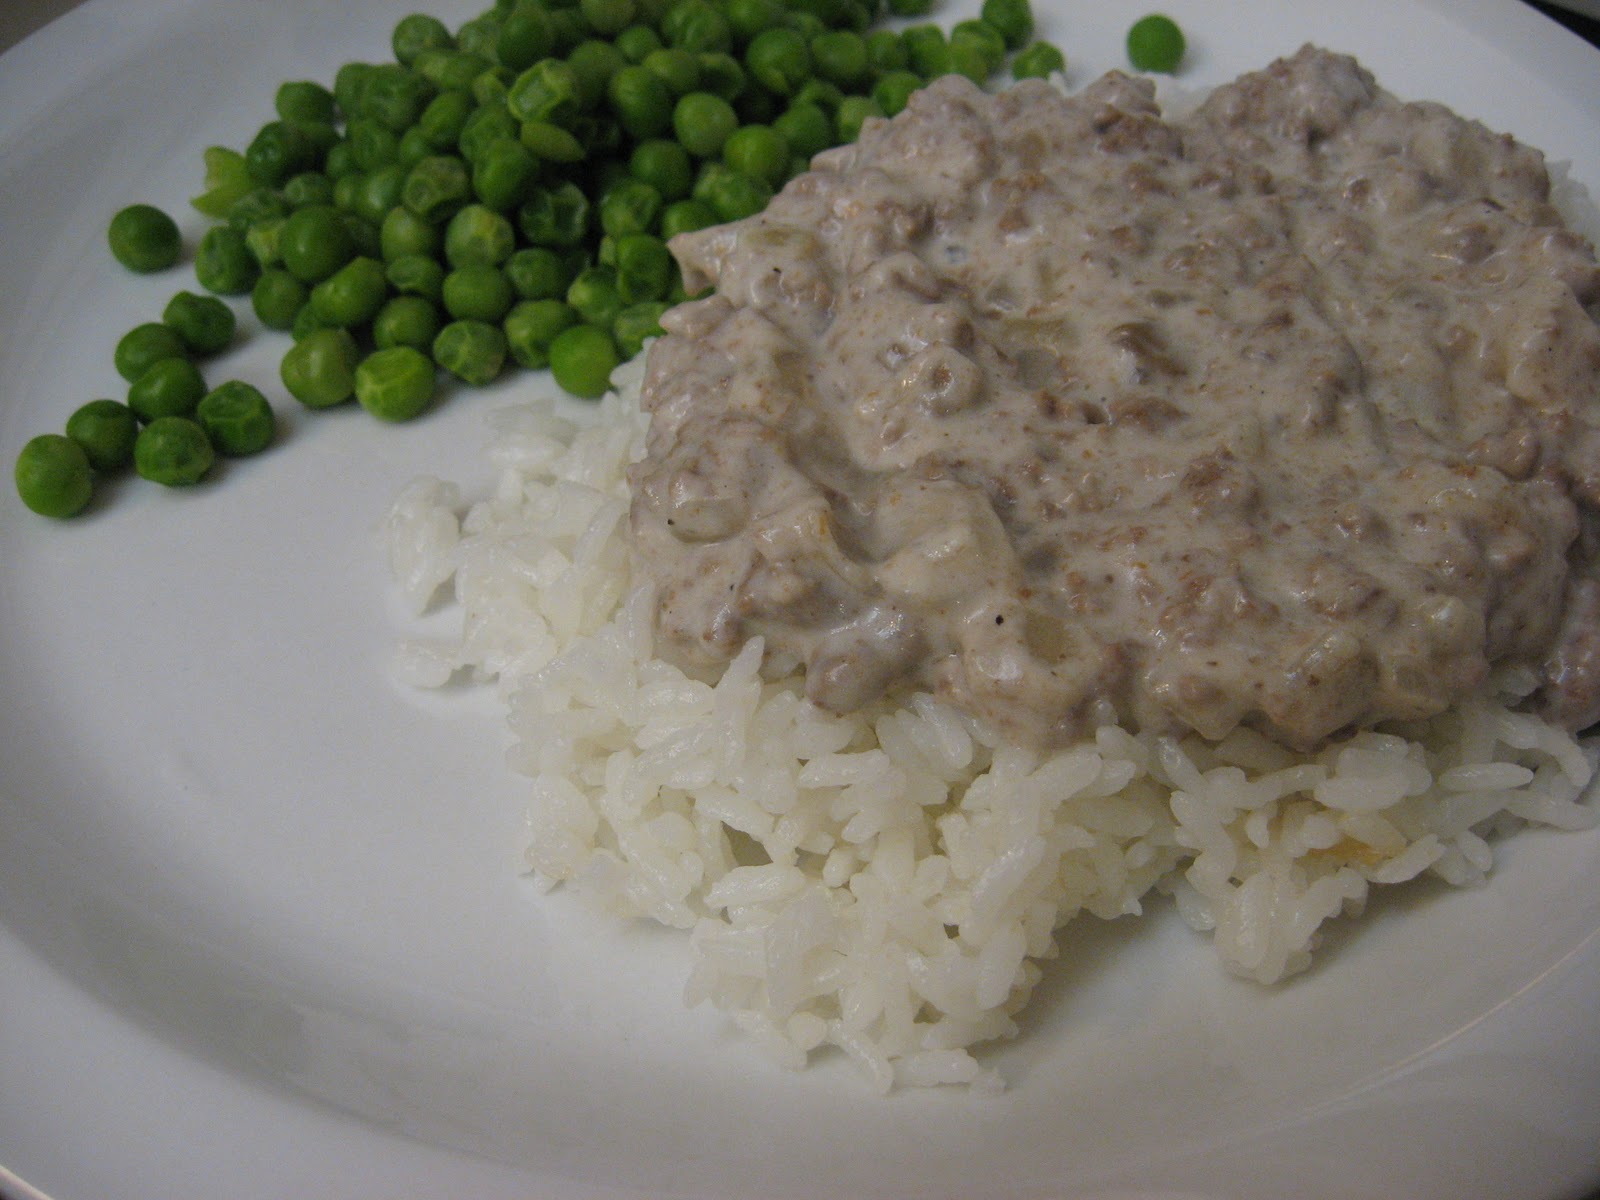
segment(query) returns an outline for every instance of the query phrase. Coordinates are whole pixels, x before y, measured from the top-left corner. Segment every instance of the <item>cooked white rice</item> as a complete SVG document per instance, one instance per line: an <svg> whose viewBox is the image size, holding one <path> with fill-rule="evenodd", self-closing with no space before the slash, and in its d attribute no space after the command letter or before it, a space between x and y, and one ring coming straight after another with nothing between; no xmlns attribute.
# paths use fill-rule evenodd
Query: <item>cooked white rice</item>
<svg viewBox="0 0 1600 1200"><path fill-rule="evenodd" d="M1136 736L1114 726L1047 758L997 744L967 718L925 694L906 694L846 717L807 704L797 675L767 683L757 673L762 646L751 642L716 682L701 681L652 656L650 601L628 576L625 466L644 451L636 366L587 422L567 420L553 398L497 413L490 459L499 474L491 495L467 506L455 484L419 479L395 503L385 530L399 587L419 614L449 584L461 619L459 638L406 643L400 661L410 682L434 687L462 674L498 682L510 715L510 766L529 780L528 868L543 889L563 882L603 910L690 930L689 1004L710 1002L792 1068L826 1045L840 1047L882 1091L897 1085L1001 1085L970 1048L1017 1032L1014 1021L1049 959L1071 947L1057 932L1074 917L1136 915L1152 887L1170 892L1188 924L1209 933L1225 967L1267 985L1307 966L1323 921L1360 912L1371 887L1431 875L1455 885L1479 884L1492 868L1492 838L1528 821L1570 829L1595 825L1598 814L1580 800L1596 756L1563 731L1510 709L1532 680L1501 676L1497 692L1414 727L1361 734L1307 758L1243 731L1218 744Z"/></svg>

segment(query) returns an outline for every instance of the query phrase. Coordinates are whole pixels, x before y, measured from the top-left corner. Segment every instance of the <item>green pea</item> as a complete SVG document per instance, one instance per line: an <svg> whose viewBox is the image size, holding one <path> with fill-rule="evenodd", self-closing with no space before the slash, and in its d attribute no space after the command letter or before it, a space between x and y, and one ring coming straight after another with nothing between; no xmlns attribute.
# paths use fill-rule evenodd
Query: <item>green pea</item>
<svg viewBox="0 0 1600 1200"><path fill-rule="evenodd" d="M290 330L291 337L297 343L313 333L330 327L319 317L308 301L295 315Z"/></svg>
<svg viewBox="0 0 1600 1200"><path fill-rule="evenodd" d="M785 14L785 7L777 0L729 0L724 6L724 12L733 33L735 41L742 44L749 43L763 32L780 24Z"/></svg>
<svg viewBox="0 0 1600 1200"><path fill-rule="evenodd" d="M381 232L377 224L351 213L344 213L343 217L348 230L356 257L363 256L376 258L381 256Z"/></svg>
<svg viewBox="0 0 1600 1200"><path fill-rule="evenodd" d="M336 183L349 174L354 174L363 169L355 161L355 147L350 145L349 139L341 138L328 149L328 157L322 159L322 172Z"/></svg>
<svg viewBox="0 0 1600 1200"><path fill-rule="evenodd" d="M869 65L866 44L859 34L849 30L831 30L813 39L810 46L811 55L817 74L848 91L860 86L869 78Z"/></svg>
<svg viewBox="0 0 1600 1200"><path fill-rule="evenodd" d="M678 47L665 47L647 55L641 64L662 79L673 96L680 97L695 91L700 86L700 73L699 60L693 52Z"/></svg>
<svg viewBox="0 0 1600 1200"><path fill-rule="evenodd" d="M835 134L834 125L829 113L817 104L802 102L793 104L773 120L772 127L786 139L794 153L808 160L834 144Z"/></svg>
<svg viewBox="0 0 1600 1200"><path fill-rule="evenodd" d="M1012 57L1011 69L1014 79L1035 78L1046 78L1053 73L1063 71L1066 65L1065 56L1056 46L1043 41L1035 41Z"/></svg>
<svg viewBox="0 0 1600 1200"><path fill-rule="evenodd" d="M720 221L727 222L742 219L761 211L771 199L772 191L765 183L719 163L709 164L695 184L693 196L709 205Z"/></svg>
<svg viewBox="0 0 1600 1200"><path fill-rule="evenodd" d="M513 117L504 104L481 105L469 117L463 127L457 143L457 148L461 156L468 162L476 165L487 148L496 142L506 139L517 140L521 122Z"/></svg>
<svg viewBox="0 0 1600 1200"><path fill-rule="evenodd" d="M275 218L287 217L291 206L279 190L271 187L258 187L242 195L228 210L226 223L246 233L253 224Z"/></svg>
<svg viewBox="0 0 1600 1200"><path fill-rule="evenodd" d="M138 475L153 482L171 487L191 486L203 479L214 463L215 453L202 427L192 419L181 416L162 416L140 430L134 446L134 466Z"/></svg>
<svg viewBox="0 0 1600 1200"><path fill-rule="evenodd" d="M873 31L866 36L865 41L869 66L876 75L909 68L909 56L899 34L886 28Z"/></svg>
<svg viewBox="0 0 1600 1200"><path fill-rule="evenodd" d="M769 125L751 124L739 128L730 135L723 147L723 160L731 168L760 181L772 188L778 188L788 178L791 150L786 139Z"/></svg>
<svg viewBox="0 0 1600 1200"><path fill-rule="evenodd" d="M590 154L590 148L579 138L590 119L580 115L572 119L572 130L546 121L526 121L519 127L518 138L520 145L531 154L536 161L567 165L580 162Z"/></svg>
<svg viewBox="0 0 1600 1200"><path fill-rule="evenodd" d="M386 273L390 286L400 295L415 295L437 302L442 294L442 284L446 271L444 266L435 259L422 255L404 255L389 262Z"/></svg>
<svg viewBox="0 0 1600 1200"><path fill-rule="evenodd" d="M1016 50L1022 48L1032 36L1034 28L1034 19L1029 0L982 0L981 18L1003 36L1007 49Z"/></svg>
<svg viewBox="0 0 1600 1200"><path fill-rule="evenodd" d="M565 124L581 109L579 72L568 62L557 59L545 59L535 63L516 78L507 94L506 109L515 121L546 121L556 124Z"/></svg>
<svg viewBox="0 0 1600 1200"><path fill-rule="evenodd" d="M356 249L350 228L339 211L328 206L311 206L296 211L287 218L279 239L279 252L285 269L302 283L312 284L325 279L354 257Z"/></svg>
<svg viewBox="0 0 1600 1200"><path fill-rule="evenodd" d="M672 126L676 137L689 153L704 158L718 154L726 140L739 125L739 119L731 104L710 92L696 91L681 97L674 106Z"/></svg>
<svg viewBox="0 0 1600 1200"><path fill-rule="evenodd" d="M858 138L865 121L871 118L883 116L883 112L870 96L849 96L842 102L836 115L836 131L841 143L853 142Z"/></svg>
<svg viewBox="0 0 1600 1200"><path fill-rule="evenodd" d="M775 27L756 34L744 51L744 62L759 83L780 96L792 96L800 85L811 77L811 48L798 30Z"/></svg>
<svg viewBox="0 0 1600 1200"><path fill-rule="evenodd" d="M472 81L471 96L477 105L495 104L503 106L511 85L515 80L517 73L502 65L497 65L479 75Z"/></svg>
<svg viewBox="0 0 1600 1200"><path fill-rule="evenodd" d="M612 266L597 264L585 269L578 274L566 293L565 300L586 322L603 327L609 327L624 304L619 290L616 270Z"/></svg>
<svg viewBox="0 0 1600 1200"><path fill-rule="evenodd" d="M455 150L467 122L478 106L470 93L459 89L442 91L432 99L420 115L414 127L425 142L437 153Z"/></svg>
<svg viewBox="0 0 1600 1200"><path fill-rule="evenodd" d="M648 139L635 146L629 158L629 171L634 178L651 187L662 201L677 200L687 195L692 185L694 174L693 164L686 150L677 142L665 139Z"/></svg>
<svg viewBox="0 0 1600 1200"><path fill-rule="evenodd" d="M549 347L549 367L558 385L576 397L592 399L602 396L609 387L611 374L620 363L620 357L611 335L606 329L588 323L570 327L556 335Z"/></svg>
<svg viewBox="0 0 1600 1200"><path fill-rule="evenodd" d="M584 18L595 32L604 37L615 37L633 22L637 14L637 7L633 0L580 0L579 7Z"/></svg>
<svg viewBox="0 0 1600 1200"><path fill-rule="evenodd" d="M94 480L93 470L83 448L68 436L60 434L43 434L33 438L23 446L14 467L14 481L19 496L27 507L35 513L52 518L68 518L82 511L92 497Z"/></svg>
<svg viewBox="0 0 1600 1200"><path fill-rule="evenodd" d="M465 22L457 28L456 41L461 50L490 61L495 54L502 14L501 10L497 7Z"/></svg>
<svg viewBox="0 0 1600 1200"><path fill-rule="evenodd" d="M487 57L465 50L437 47L423 50L413 61L412 66L415 71L441 90L469 90L474 79L493 65Z"/></svg>
<svg viewBox="0 0 1600 1200"><path fill-rule="evenodd" d="M187 346L175 329L165 323L147 322L134 327L120 338L114 350L114 366L120 376L130 383L136 380L156 362L166 359L187 356Z"/></svg>
<svg viewBox="0 0 1600 1200"><path fill-rule="evenodd" d="M910 70L893 70L881 75L874 84L870 94L872 99L884 115L892 117L903 111L912 93L923 87L926 81Z"/></svg>
<svg viewBox="0 0 1600 1200"><path fill-rule="evenodd" d="M497 267L486 264L468 264L446 273L442 286L442 304L447 313L457 320L472 320L498 323L514 303L515 296L509 280Z"/></svg>
<svg viewBox="0 0 1600 1200"><path fill-rule="evenodd" d="M606 95L611 77L629 64L619 51L610 42L590 37L581 42L570 51L566 61L576 74L578 102L581 110L588 111L599 105Z"/></svg>
<svg viewBox="0 0 1600 1200"><path fill-rule="evenodd" d="M206 216L217 219L223 218L237 199L256 186L249 174L242 154L226 147L213 146L203 150L204 180L202 193L191 200L191 205Z"/></svg>
<svg viewBox="0 0 1600 1200"><path fill-rule="evenodd" d="M245 231L245 239L247 248L259 267L264 268L281 264L281 242L283 229L287 223L286 218L273 218L255 223Z"/></svg>
<svg viewBox="0 0 1600 1200"><path fill-rule="evenodd" d="M360 102L360 117L378 124L397 135L416 123L427 105L437 93L436 86L424 76L397 63L381 63L374 66L362 90Z"/></svg>
<svg viewBox="0 0 1600 1200"><path fill-rule="evenodd" d="M950 55L948 42L944 30L934 24L920 24L908 27L902 33L902 40L908 55L910 68L925 79L933 79L950 72Z"/></svg>
<svg viewBox="0 0 1600 1200"><path fill-rule="evenodd" d="M569 304L553 299L525 300L517 304L506 314L502 326L511 356L520 366L530 369L542 369L548 366L548 349L556 335L579 322L580 316Z"/></svg>
<svg viewBox="0 0 1600 1200"><path fill-rule="evenodd" d="M502 268L514 291L520 300L542 300L562 295L570 284L574 274L568 263L561 255L546 247L524 247L514 252Z"/></svg>
<svg viewBox="0 0 1600 1200"><path fill-rule="evenodd" d="M997 67L998 62L991 58L989 48L969 38L956 37L949 42L946 49L950 71L964 75L977 85L984 86Z"/></svg>
<svg viewBox="0 0 1600 1200"><path fill-rule="evenodd" d="M660 76L643 65L629 64L616 72L609 80L607 93L611 109L623 129L636 139L654 138L667 131L671 124L673 98L670 89Z"/></svg>
<svg viewBox="0 0 1600 1200"><path fill-rule="evenodd" d="M659 319L671 306L663 300L631 304L620 311L613 324L612 333L622 359L631 359L639 353L647 340L664 335Z"/></svg>
<svg viewBox="0 0 1600 1200"><path fill-rule="evenodd" d="M982 58L991 74L1003 64L1009 47L1004 36L995 26L984 20L967 20L958 23L951 29L950 40L953 47L959 43L970 45Z"/></svg>
<svg viewBox="0 0 1600 1200"><path fill-rule="evenodd" d="M399 345L378 350L364 359L356 369L354 381L355 395L360 406L381 420L395 422L410 420L420 414L433 399L436 380L436 365L428 355L413 346Z"/></svg>
<svg viewBox="0 0 1600 1200"><path fill-rule="evenodd" d="M706 0L677 0L662 18L661 31L668 45L695 51L728 51L733 43L732 29L721 9Z"/></svg>
<svg viewBox="0 0 1600 1200"><path fill-rule="evenodd" d="M1147 72L1172 73L1176 71L1186 53L1186 40L1181 30L1171 18L1161 14L1150 14L1133 23L1127 35L1126 46L1129 61L1138 70Z"/></svg>
<svg viewBox="0 0 1600 1200"><path fill-rule="evenodd" d="M227 457L241 457L258 453L271 444L276 432L276 420L272 407L260 390L243 381L231 380L204 395L196 409L195 418L216 451Z"/></svg>
<svg viewBox="0 0 1600 1200"><path fill-rule="evenodd" d="M436 152L437 148L429 142L419 126L413 126L401 135L395 165L407 172L418 162Z"/></svg>
<svg viewBox="0 0 1600 1200"><path fill-rule="evenodd" d="M415 13L402 18L395 26L391 38L391 47L397 61L408 66L412 65L419 56L428 50L447 50L454 47L454 39L444 24L438 18L425 14Z"/></svg>
<svg viewBox="0 0 1600 1200"><path fill-rule="evenodd" d="M576 184L568 181L553 188L536 188L528 200L518 210L517 223L524 237L532 245L559 248L577 247L587 234L590 216L590 200Z"/></svg>
<svg viewBox="0 0 1600 1200"><path fill-rule="evenodd" d="M336 103L332 92L321 84L310 81L288 81L279 85L275 94L274 107L279 118L285 122L299 126L314 124L330 124L336 119Z"/></svg>
<svg viewBox="0 0 1600 1200"><path fill-rule="evenodd" d="M203 236L197 247L195 269L197 280L206 290L223 295L245 294L250 291L261 269L242 232L225 225L211 227Z"/></svg>
<svg viewBox="0 0 1600 1200"><path fill-rule="evenodd" d="M236 319L233 310L228 304L214 296L206 296L181 290L171 298L163 312L163 321L177 332L190 353L201 356L215 355L226 349L232 342L236 328Z"/></svg>
<svg viewBox="0 0 1600 1200"><path fill-rule="evenodd" d="M465 162L457 156L439 155L425 158L414 166L404 180L401 198L407 208L426 221L439 222L446 219L472 198L471 176Z"/></svg>
<svg viewBox="0 0 1600 1200"><path fill-rule="evenodd" d="M400 163L394 162L370 171L361 176L345 208L347 215L355 216L378 228L389 212L400 204L403 186L409 175L408 169Z"/></svg>
<svg viewBox="0 0 1600 1200"><path fill-rule="evenodd" d="M444 234L444 249L446 261L453 267L472 265L500 266L510 255L516 246L516 231L508 217L483 205L473 204L463 208L451 217Z"/></svg>
<svg viewBox="0 0 1600 1200"><path fill-rule="evenodd" d="M925 16L933 10L935 0L887 0L887 6L891 14L900 17L916 17Z"/></svg>
<svg viewBox="0 0 1600 1200"><path fill-rule="evenodd" d="M548 58L555 52L556 30L548 12L541 6L533 3L519 3L507 14L501 24L496 43L496 56L500 64L514 72L524 71L538 61Z"/></svg>
<svg viewBox="0 0 1600 1200"><path fill-rule="evenodd" d="M432 301L420 296L402 295L390 299L372 320L372 336L375 346L382 349L405 344L424 350L429 349L443 323L438 308Z"/></svg>
<svg viewBox="0 0 1600 1200"><path fill-rule="evenodd" d="M332 89L337 107L348 118L353 118L359 113L361 105L361 95L372 69L371 64L360 62L348 62L337 68Z"/></svg>
<svg viewBox="0 0 1600 1200"><path fill-rule="evenodd" d="M791 107L806 105L812 105L820 108L830 115L835 113L844 96L843 92L833 83L817 78L812 78L803 83L791 98Z"/></svg>
<svg viewBox="0 0 1600 1200"><path fill-rule="evenodd" d="M471 386L486 386L500 376L507 354L506 336L498 326L477 320L456 320L444 326L435 339L432 348L432 357L438 365Z"/></svg>
<svg viewBox="0 0 1600 1200"><path fill-rule="evenodd" d="M280 377L288 392L307 407L318 409L332 407L349 399L353 393L355 367L361 355L353 336L344 328L320 328L307 333L284 356L280 364Z"/></svg>
<svg viewBox="0 0 1600 1200"><path fill-rule="evenodd" d="M384 265L372 257L358 256L311 289L309 302L315 314L324 325L351 328L369 321L383 305L388 293L388 283Z"/></svg>
<svg viewBox="0 0 1600 1200"><path fill-rule="evenodd" d="M333 203L334 189L332 178L322 171L306 171L291 177L283 184L282 195L292 210L312 205L329 205Z"/></svg>
<svg viewBox="0 0 1600 1200"><path fill-rule="evenodd" d="M438 226L423 219L402 205L397 205L386 214L380 227L379 245L382 258L387 262L409 255L437 255L444 239Z"/></svg>
<svg viewBox="0 0 1600 1200"><path fill-rule="evenodd" d="M665 243L659 237L639 232L617 238L614 254L617 290L623 305L660 300L666 296L677 275L674 261Z"/></svg>
<svg viewBox="0 0 1600 1200"><path fill-rule="evenodd" d="M663 210L660 225L661 236L668 240L681 233L692 232L721 223L718 214L710 205L701 200L691 198L673 203Z"/></svg>
<svg viewBox="0 0 1600 1200"><path fill-rule="evenodd" d="M305 285L286 270L279 268L270 268L263 271L252 290L251 301L254 313L264 326L270 329L284 331L292 328L295 317L308 300L309 292Z"/></svg>
<svg viewBox="0 0 1600 1200"><path fill-rule="evenodd" d="M147 423L161 416L191 416L207 389L200 370L188 358L170 358L154 363L129 387L127 405L140 420Z"/></svg>
<svg viewBox="0 0 1600 1200"><path fill-rule="evenodd" d="M487 146L473 163L471 180L474 193L480 203L498 212L513 211L530 196L539 174L539 161L534 152L516 138L500 138Z"/></svg>
<svg viewBox="0 0 1600 1200"><path fill-rule="evenodd" d="M261 127L244 152L246 170L258 185L277 187L292 175L313 166L317 157L317 147L301 128L284 121L272 121Z"/></svg>
<svg viewBox="0 0 1600 1200"><path fill-rule="evenodd" d="M614 238L629 233L647 232L655 228L662 206L662 196L652 186L631 176L624 176L605 190L600 199L599 216L601 232Z"/></svg>
<svg viewBox="0 0 1600 1200"><path fill-rule="evenodd" d="M655 29L646 24L634 24L619 32L615 40L616 47L630 63L642 63L645 57L653 51L661 48L663 44Z"/></svg>
<svg viewBox="0 0 1600 1200"><path fill-rule="evenodd" d="M123 469L131 463L133 446L139 427L137 416L127 405L111 399L91 400L79 408L67 419L65 434L81 447L90 464L96 471L107 472Z"/></svg>
<svg viewBox="0 0 1600 1200"><path fill-rule="evenodd" d="M748 85L748 76L738 59L727 53L704 51L698 54L701 78L700 89L722 97L731 103L743 97Z"/></svg>

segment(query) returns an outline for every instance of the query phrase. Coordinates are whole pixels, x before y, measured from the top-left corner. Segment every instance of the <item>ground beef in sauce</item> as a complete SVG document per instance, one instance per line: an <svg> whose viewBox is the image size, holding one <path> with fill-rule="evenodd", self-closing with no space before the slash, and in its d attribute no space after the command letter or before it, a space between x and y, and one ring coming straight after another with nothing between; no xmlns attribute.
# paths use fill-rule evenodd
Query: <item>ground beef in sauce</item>
<svg viewBox="0 0 1600 1200"><path fill-rule="evenodd" d="M639 569L657 584L659 649L683 662L717 665L759 634L773 663L804 663L808 696L825 707L849 711L903 680L932 688L1020 744L1054 746L1104 721L1219 738L1240 723L1304 749L1350 727L1433 714L1478 688L1496 664L1525 664L1540 673L1542 711L1574 729L1600 718L1600 328L1600 278L1591 249L1553 212L1541 155L1433 103L1399 103L1353 60L1310 47L1215 91L1192 115L1164 120L1148 82L1112 73L1070 98L1035 80L990 97L957 76L938 80L891 122L871 122L856 145L825 153L756 217L674 240L691 287L716 284L715 295L672 311L650 353L643 402L652 415L648 455L634 470L631 526Z"/></svg>

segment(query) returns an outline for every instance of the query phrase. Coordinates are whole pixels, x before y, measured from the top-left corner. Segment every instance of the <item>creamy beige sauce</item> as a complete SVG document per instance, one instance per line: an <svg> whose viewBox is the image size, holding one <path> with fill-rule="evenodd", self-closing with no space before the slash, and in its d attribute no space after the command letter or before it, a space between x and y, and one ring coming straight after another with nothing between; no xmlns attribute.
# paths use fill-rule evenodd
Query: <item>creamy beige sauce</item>
<svg viewBox="0 0 1600 1200"><path fill-rule="evenodd" d="M1493 664L1526 664L1541 673L1543 710L1572 728L1600 719L1600 586L1595 565L1600 469L1600 279L1590 247L1559 223L1540 154L1433 104L1397 102L1352 60L1311 48L1215 91L1191 116L1164 120L1147 82L1112 73L1071 98L1035 81L989 96L954 76L919 92L902 115L821 158L756 217L674 240L691 285L715 283L715 295L671 312L648 360L649 456L634 469L631 526L639 568L656 583L661 649L681 661L716 665L759 634L773 663L803 662L810 698L837 711L858 707L901 680L929 686L1021 744L1055 745L1104 721L1218 737L1242 723L1303 749L1352 726L1434 714L1481 686Z"/></svg>

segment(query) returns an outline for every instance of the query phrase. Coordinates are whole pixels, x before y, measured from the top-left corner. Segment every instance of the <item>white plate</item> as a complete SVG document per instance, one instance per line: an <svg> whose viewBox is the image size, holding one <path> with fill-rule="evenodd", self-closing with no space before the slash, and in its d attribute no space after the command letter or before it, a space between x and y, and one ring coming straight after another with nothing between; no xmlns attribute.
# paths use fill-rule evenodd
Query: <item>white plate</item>
<svg viewBox="0 0 1600 1200"><path fill-rule="evenodd" d="M488 395L462 393L413 427L380 430L357 411L291 418L285 445L191 495L128 484L88 518L60 526L32 517L5 487L0 517L0 1163L56 1199L356 1197L880 1197L1255 1196L1558 1197L1600 1180L1600 835L1531 833L1507 843L1492 887L1453 895L1422 887L1385 901L1331 938L1316 971L1271 992L1222 976L1206 946L1172 918L1073 929L1016 1042L993 1055L1013 1087L1000 1098L917 1092L879 1099L837 1059L795 1076L773 1069L713 1015L679 1006L687 950L679 934L596 921L560 895L539 899L515 871L521 800L499 763L501 737L491 696L409 694L387 676L394 621L373 527L398 487L424 470L480 482ZM192 276L131 277L112 265L102 239L108 214L135 199L164 205L194 237L201 148L249 140L283 78L329 79L342 60L379 57L402 6L370 0L94 0L0 59L0 456L95 395L119 394L111 346ZM1600 188L1600 55L1511 0L1166 1L1193 41L1187 83L1213 84L1311 40L1358 54L1394 92L1439 99L1541 146ZM1041 28L1069 52L1076 83L1120 61L1120 36L1145 3L1056 1ZM274 387L278 337L260 335L213 369Z"/></svg>

